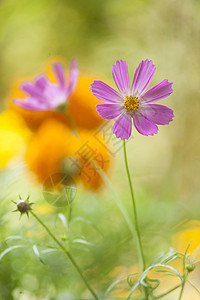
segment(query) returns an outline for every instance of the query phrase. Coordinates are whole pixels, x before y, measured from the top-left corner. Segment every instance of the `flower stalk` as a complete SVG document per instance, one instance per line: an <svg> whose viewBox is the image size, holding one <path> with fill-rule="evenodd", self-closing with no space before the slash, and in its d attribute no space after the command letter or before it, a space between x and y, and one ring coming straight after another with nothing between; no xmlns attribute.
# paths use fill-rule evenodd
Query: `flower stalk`
<svg viewBox="0 0 200 300"><path fill-rule="evenodd" d="M126 144L125 140L123 140L124 156L126 170L128 178L131 195L132 203L133 204L134 220L135 229L137 240L138 247L138 251L140 258L142 270L144 271L146 267L145 262L144 252L143 250L140 233L139 229L137 213L135 199L133 191L133 188L130 175L128 164L126 149Z"/></svg>
<svg viewBox="0 0 200 300"><path fill-rule="evenodd" d="M186 258L187 252L192 242L191 240L187 247L185 251L185 253L183 259L183 273L182 277L183 281L181 288L180 294L178 299L181 300L182 298L183 293L186 281L187 281L187 277L189 272L188 267L186 267Z"/></svg>
<svg viewBox="0 0 200 300"><path fill-rule="evenodd" d="M187 277L187 276L184 275L183 278L183 283L181 287L181 291L178 299L181 300L182 298L183 293L186 281Z"/></svg>
<svg viewBox="0 0 200 300"><path fill-rule="evenodd" d="M79 274L85 284L90 292L93 296L95 300L99 300L98 296L96 294L87 281L83 274L72 255L71 255L63 245L54 235L50 230L36 214L31 210L30 211L30 212L33 216L42 226L56 243L60 248L67 256L68 258L71 262Z"/></svg>
<svg viewBox="0 0 200 300"><path fill-rule="evenodd" d="M140 262L143 273L144 272L146 268L145 258L143 249L141 239L138 222L137 212L136 208L136 204L133 190L133 186L132 183L129 169L128 164L126 148L126 144L125 140L123 140L124 158L127 175L130 189L131 196L133 208L134 216L134 222L137 241L137 245ZM145 288L146 299L148 299L148 290L149 289Z"/></svg>

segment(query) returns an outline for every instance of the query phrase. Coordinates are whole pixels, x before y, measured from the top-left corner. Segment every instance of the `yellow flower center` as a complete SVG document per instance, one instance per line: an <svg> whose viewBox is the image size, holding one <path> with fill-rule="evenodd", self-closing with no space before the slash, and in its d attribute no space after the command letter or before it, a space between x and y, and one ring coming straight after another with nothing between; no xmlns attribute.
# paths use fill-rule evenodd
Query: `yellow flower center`
<svg viewBox="0 0 200 300"><path fill-rule="evenodd" d="M124 108L132 112L138 109L140 105L139 97L135 96L131 96L133 95L129 96L126 96L124 102Z"/></svg>

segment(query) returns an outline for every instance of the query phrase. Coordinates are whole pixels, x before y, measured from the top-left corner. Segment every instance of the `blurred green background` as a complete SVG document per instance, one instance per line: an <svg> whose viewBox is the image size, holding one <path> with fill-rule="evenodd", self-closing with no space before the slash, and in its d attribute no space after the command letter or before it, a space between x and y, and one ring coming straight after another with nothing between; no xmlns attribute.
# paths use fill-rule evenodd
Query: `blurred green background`
<svg viewBox="0 0 200 300"><path fill-rule="evenodd" d="M152 59L157 68L153 81L153 85L166 78L174 82L172 95L161 103L175 110L175 120L168 126L160 126L159 135L152 137L143 137L134 130L134 139L128 143L128 157L135 188L141 232L146 255L149 262L160 251L166 251L173 246L171 239L181 224L193 219L198 220L200 216L199 186L200 152L199 130L200 126L200 92L199 88L200 60L199 52L200 46L200 0L157 0L153 1L137 0L133 1L123 0L65 0L36 0L32 1L0 0L0 102L2 112L6 108L11 86L16 79L40 72L47 61L56 56L62 56L68 64L72 57L78 58L80 70L105 76L112 82L111 66L119 59L125 59L128 63L131 78L136 67L142 59ZM103 292L113 280L109 274L118 266L132 267L137 262L136 247L122 215L116 206L107 188L98 193L91 193L78 189L73 208L73 215L83 217L96 225L103 235L99 234L87 224L73 223L70 228L74 235L83 235L96 246L90 247L80 246L84 250L74 249L73 251L85 273L95 288ZM46 255L44 265L34 256L33 251L29 249L16 250L6 256L0 263L0 299L89 299L82 283L71 265L65 261L64 256L53 253ZM20 192L24 198L28 192L36 205L45 203L40 190L35 189L31 182L24 178L22 165L14 169L0 172L0 229L1 250L13 244L10 240L6 246L4 240L9 235L26 235L41 243L49 239L34 220L24 218L18 223L18 215L11 212L14 208L10 200L15 199ZM132 210L123 162L123 154L120 150L116 156L111 180L115 190L128 210ZM65 210L60 210L41 216L60 236L64 230L61 223L56 221L56 214Z"/></svg>

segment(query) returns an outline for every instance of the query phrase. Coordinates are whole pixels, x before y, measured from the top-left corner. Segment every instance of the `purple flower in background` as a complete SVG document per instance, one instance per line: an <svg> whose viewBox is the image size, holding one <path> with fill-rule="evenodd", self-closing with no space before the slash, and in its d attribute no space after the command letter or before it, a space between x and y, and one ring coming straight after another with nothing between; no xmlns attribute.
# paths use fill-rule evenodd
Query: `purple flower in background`
<svg viewBox="0 0 200 300"><path fill-rule="evenodd" d="M77 61L72 59L71 65L70 72L68 80L66 80L65 75L64 67L61 63L57 63L53 64L53 69L57 79L59 83L52 83L45 75L41 74L35 78L34 82L26 82L22 84L21 88L24 92L28 94L28 96L25 100L23 99L13 99L14 103L19 106L28 110L37 111L44 111L53 109L61 107L66 104L67 100L72 93L75 89L77 84L78 76L79 72L77 66Z"/></svg>
<svg viewBox="0 0 200 300"><path fill-rule="evenodd" d="M95 80L91 85L92 93L99 99L107 104L100 104L96 105L98 113L102 118L110 120L118 117L113 126L113 132L117 138L127 139L131 136L132 128L132 120L138 132L146 136L153 135L158 133L158 125L165 125L172 121L174 116L173 114L173 110L165 106L153 103L169 96L172 92L172 84L166 79L162 81L145 92L153 78L156 68L150 60L146 59L145 61L141 61L136 70L133 78L132 85L130 86L127 63L121 60L116 62L116 64L112 66L112 74L117 87L120 93L119 93L102 81Z"/></svg>

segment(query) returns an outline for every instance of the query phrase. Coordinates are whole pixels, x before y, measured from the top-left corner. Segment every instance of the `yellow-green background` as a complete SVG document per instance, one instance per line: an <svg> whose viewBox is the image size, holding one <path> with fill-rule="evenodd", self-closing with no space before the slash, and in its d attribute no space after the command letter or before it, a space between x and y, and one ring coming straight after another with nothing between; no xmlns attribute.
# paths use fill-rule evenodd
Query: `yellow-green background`
<svg viewBox="0 0 200 300"><path fill-rule="evenodd" d="M174 109L175 119L169 126L160 126L159 134L153 137L144 137L133 131L134 139L128 143L128 152L131 174L133 176L141 230L147 260L151 260L159 251L167 251L172 245L171 238L181 223L191 219L199 220L200 214L199 188L200 150L199 132L200 124L200 92L199 88L200 68L200 0L157 0L153 1L137 0L133 1L123 0L70 0L39 0L30 1L20 0L0 0L0 102L2 112L5 108L12 84L16 79L41 72L46 62L53 57L63 57L68 65L72 57L78 58L80 71L102 75L112 82L111 67L118 59L124 59L128 62L130 78L141 59L152 59L157 68L153 81L153 85L166 78L174 82L172 95L161 103ZM95 242L95 247L89 252L75 250L75 254L86 273L97 289L105 289L111 283L110 272L118 265L130 266L137 263L136 248L126 224L108 191L104 189L101 193L90 193L80 190L77 194L74 207L76 216L82 216L96 224L103 231L104 238L99 237L88 227L81 228L75 226L75 231L84 233L90 241ZM63 265L64 258L53 253L54 260L49 256L44 267L30 251L17 250L0 262L0 294L3 299L21 299L20 291L27 293L30 300L35 294L37 299L65 299L65 295L73 292L78 298L84 287L70 264ZM42 241L43 237L34 222L24 218L19 224L18 216L11 213L13 206L9 200L21 193L32 192L32 200L38 204L45 203L38 190L34 190L30 183L25 186L26 181L20 166L17 170L1 171L0 234L2 250L4 246L3 240L9 235L22 235L30 231L33 239ZM123 161L123 154L120 150L116 156L111 180L115 190L130 212L131 206ZM55 214L44 217L52 228L55 224Z"/></svg>

